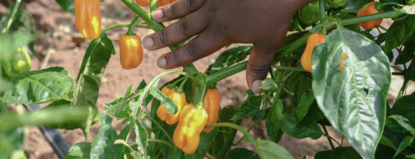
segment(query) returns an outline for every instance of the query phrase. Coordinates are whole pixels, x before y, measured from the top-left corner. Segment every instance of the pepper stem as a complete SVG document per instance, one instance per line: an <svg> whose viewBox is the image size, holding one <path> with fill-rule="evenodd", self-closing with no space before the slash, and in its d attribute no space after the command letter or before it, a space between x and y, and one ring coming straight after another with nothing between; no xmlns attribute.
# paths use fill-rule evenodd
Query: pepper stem
<svg viewBox="0 0 415 159"><path fill-rule="evenodd" d="M376 11L377 9L380 13L382 11L385 6L392 5L399 5L399 3L393 2L388 2L380 3L378 2L374 4Z"/></svg>
<svg viewBox="0 0 415 159"><path fill-rule="evenodd" d="M184 88L183 90L184 86L189 78L187 77L185 77L183 81L182 81L180 85L177 89L177 92L182 93L184 92Z"/></svg>
<svg viewBox="0 0 415 159"><path fill-rule="evenodd" d="M136 34L132 32L132 29L135 28L135 22L137 21L138 17L138 15L135 15L133 20L132 20L130 24L127 32L126 35L134 35Z"/></svg>

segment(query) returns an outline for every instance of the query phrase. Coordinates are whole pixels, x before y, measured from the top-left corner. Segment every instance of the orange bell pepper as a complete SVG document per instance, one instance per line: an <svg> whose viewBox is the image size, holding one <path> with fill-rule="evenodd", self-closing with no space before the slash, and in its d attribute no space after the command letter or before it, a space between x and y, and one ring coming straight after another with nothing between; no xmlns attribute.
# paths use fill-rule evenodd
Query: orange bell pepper
<svg viewBox="0 0 415 159"><path fill-rule="evenodd" d="M379 2L374 1L365 5L365 6L361 8L357 14L357 17L365 16L367 15L376 14L384 11L380 11L375 8L375 4ZM358 24L366 30L369 30L375 27L380 25L382 23L383 19L377 19L379 20L374 20L360 23Z"/></svg>
<svg viewBox="0 0 415 159"><path fill-rule="evenodd" d="M125 69L130 69L138 67L141 62L142 62L143 58L143 51L140 37L136 35L122 35L119 40L120 50L120 58L121 66Z"/></svg>
<svg viewBox="0 0 415 159"><path fill-rule="evenodd" d="M310 35L307 41L307 44L305 50L302 55L301 60L301 64L303 68L307 71L311 72L311 73L313 72L312 67L312 53L315 46L324 42L326 37L325 35L317 34L314 34Z"/></svg>
<svg viewBox="0 0 415 159"><path fill-rule="evenodd" d="M75 0L74 3L75 14L76 20L76 26L77 28L82 34L86 39L97 39L100 37L101 31L101 19L99 5L100 7L100 0Z"/></svg>
<svg viewBox="0 0 415 159"><path fill-rule="evenodd" d="M183 107L187 104L185 96L185 95L186 94L175 91L174 89L168 90L169 89L165 87L162 89L162 93L163 93L169 98L173 100L178 107L178 112L177 110L176 114L169 114L166 107L165 106L161 104L158 109L157 111L157 115L162 121L166 121L167 124L172 125L176 123L179 119L179 116L181 112Z"/></svg>
<svg viewBox="0 0 415 159"><path fill-rule="evenodd" d="M215 89L208 89L205 96L203 104L204 109L205 109L208 115L208 119L207 124L214 124L217 122L220 108L220 103L221 97L219 91ZM210 132L215 127L209 127L204 129L205 132Z"/></svg>
<svg viewBox="0 0 415 159"><path fill-rule="evenodd" d="M177 126L174 132L173 137L174 144L180 149L186 153L187 154L193 154L196 150L198 147L200 140L200 134L203 130L208 120L208 116L207 112L203 109L200 109L196 107L191 104L187 104L189 105L184 106L180 114L180 118Z"/></svg>

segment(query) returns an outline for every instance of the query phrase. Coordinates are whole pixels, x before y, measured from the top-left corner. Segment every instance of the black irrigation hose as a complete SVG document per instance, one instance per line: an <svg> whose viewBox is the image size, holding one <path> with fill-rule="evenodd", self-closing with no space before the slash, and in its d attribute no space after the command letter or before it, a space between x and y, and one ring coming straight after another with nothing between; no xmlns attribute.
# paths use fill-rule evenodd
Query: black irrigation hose
<svg viewBox="0 0 415 159"><path fill-rule="evenodd" d="M53 129L46 126L38 126L39 129L49 144L52 148L59 159L65 159L65 158L67 155L70 147L61 135L58 129ZM34 112L42 108L39 105L35 104L31 104L29 105L24 105L26 109L32 112Z"/></svg>

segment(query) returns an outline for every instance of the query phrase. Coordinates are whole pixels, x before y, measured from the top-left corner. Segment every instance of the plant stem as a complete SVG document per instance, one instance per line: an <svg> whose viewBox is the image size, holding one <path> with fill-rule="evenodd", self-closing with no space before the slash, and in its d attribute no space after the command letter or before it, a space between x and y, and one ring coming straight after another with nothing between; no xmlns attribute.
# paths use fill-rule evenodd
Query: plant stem
<svg viewBox="0 0 415 159"><path fill-rule="evenodd" d="M324 131L327 136L326 136L329 142L332 149L333 151L335 148L330 138L329 137L328 131L327 130L325 126L322 126L322 127Z"/></svg>
<svg viewBox="0 0 415 159"><path fill-rule="evenodd" d="M127 35L135 35L132 31L133 27L135 22L137 21L138 17L136 14L131 22L129 28L128 26L128 30L126 34Z"/></svg>
<svg viewBox="0 0 415 159"><path fill-rule="evenodd" d="M16 2L13 7L13 8L10 13L8 18L3 26L4 26L4 27L0 33L0 35L1 35L5 33L9 30L10 27L13 22L15 15L22 1L23 0L16 0ZM10 2L9 6L13 5Z"/></svg>
<svg viewBox="0 0 415 159"><path fill-rule="evenodd" d="M243 62L238 64L224 69L214 73L208 76L206 80L207 85L210 85L218 81L235 74L240 72L246 69L248 62Z"/></svg>
<svg viewBox="0 0 415 159"><path fill-rule="evenodd" d="M257 124L262 120L259 120L257 121L247 130L248 132ZM239 144L245 137L244 135L237 143L233 144L233 146L235 146Z"/></svg>
<svg viewBox="0 0 415 159"><path fill-rule="evenodd" d="M392 72L392 75L404 75L404 73L400 72Z"/></svg>
<svg viewBox="0 0 415 159"><path fill-rule="evenodd" d="M225 146L223 150L222 150L220 155L219 155L218 159L224 159L228 151L232 145L237 131L236 129L232 129L231 134L228 139L228 140L225 144ZM235 124L240 125L242 121L242 119L238 120L237 120Z"/></svg>
<svg viewBox="0 0 415 159"><path fill-rule="evenodd" d="M319 0L319 5L321 20L320 18L320 23L324 23L326 22L326 18L325 5L324 0ZM323 27L321 32L325 35L327 34L327 27Z"/></svg>
<svg viewBox="0 0 415 159"><path fill-rule="evenodd" d="M150 0L150 11L151 13L155 11L158 7L158 0Z"/></svg>
<svg viewBox="0 0 415 159"><path fill-rule="evenodd" d="M173 140L172 139L164 128L156 121L154 121L156 120L149 115L147 114L144 115L148 118L154 123L158 126L159 126L163 133L165 133L166 137L173 143Z"/></svg>
<svg viewBox="0 0 415 159"><path fill-rule="evenodd" d="M307 71L305 70L301 67L289 67L283 66L273 65L273 67L279 69L284 70L299 71Z"/></svg>
<svg viewBox="0 0 415 159"><path fill-rule="evenodd" d="M339 146L343 147L343 142L344 136L342 135L341 145Z"/></svg>
<svg viewBox="0 0 415 159"><path fill-rule="evenodd" d="M394 11L389 11L381 13L368 15L366 16L359 17L342 20L341 22L343 25L344 26L359 23L374 20L388 18L396 18L400 16L406 14L398 10L392 10Z"/></svg>
<svg viewBox="0 0 415 159"><path fill-rule="evenodd" d="M410 81L411 80L405 79L402 86L400 90L397 98L396 101L400 99L402 97L406 95L406 90L407 86Z"/></svg>
<svg viewBox="0 0 415 159"><path fill-rule="evenodd" d="M117 28L128 27L131 25L129 24L115 24L117 25L113 25L106 28L102 30L102 33L104 33L109 30ZM136 28L141 28L150 29L150 27L142 25L145 23L138 23L141 25L135 25Z"/></svg>
<svg viewBox="0 0 415 159"><path fill-rule="evenodd" d="M149 139L146 141L156 143L162 143L168 146L173 148L175 146L171 144L170 143L164 140L156 139Z"/></svg>

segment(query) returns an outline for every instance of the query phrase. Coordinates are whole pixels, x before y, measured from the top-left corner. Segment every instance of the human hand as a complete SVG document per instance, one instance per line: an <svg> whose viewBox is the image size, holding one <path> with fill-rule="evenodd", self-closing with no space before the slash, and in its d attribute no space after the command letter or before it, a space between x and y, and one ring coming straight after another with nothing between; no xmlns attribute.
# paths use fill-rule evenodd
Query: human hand
<svg viewBox="0 0 415 159"><path fill-rule="evenodd" d="M149 50L154 50L177 44L193 36L197 35L196 37L178 49L159 57L157 64L161 68L169 69L190 64L195 61L211 54L225 46L234 43L250 43L254 45L251 53L246 71L246 76L248 87L254 92L258 93L261 90L258 88L266 77L271 64L275 55L285 36L291 22L291 19L295 12L304 5L315 0L180 0L158 9L152 13L152 18L159 22L163 22L180 18L184 18L175 23L156 33L146 36L143 40L143 47Z"/></svg>

